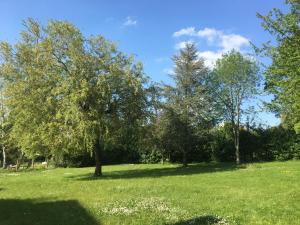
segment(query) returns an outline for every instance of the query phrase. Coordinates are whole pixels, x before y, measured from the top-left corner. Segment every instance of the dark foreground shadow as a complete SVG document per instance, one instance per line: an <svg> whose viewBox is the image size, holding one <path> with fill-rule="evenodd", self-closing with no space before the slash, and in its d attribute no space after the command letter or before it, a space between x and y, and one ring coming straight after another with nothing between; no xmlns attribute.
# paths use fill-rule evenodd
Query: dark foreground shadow
<svg viewBox="0 0 300 225"><path fill-rule="evenodd" d="M3 225L100 225L100 223L95 220L76 200L60 201L50 201L32 200L28 200L0 199L0 224Z"/></svg>
<svg viewBox="0 0 300 225"><path fill-rule="evenodd" d="M196 174L207 173L219 172L230 171L235 170L241 168L236 166L236 164L230 163L203 163L199 164L193 164L186 167L174 167L147 169L133 169L117 171L108 172L104 172L103 176L99 177L93 177L93 175L89 173L80 175L76 175L65 177L69 179L82 180L86 180L109 179L121 179L144 178L157 178L165 176L184 176Z"/></svg>
<svg viewBox="0 0 300 225"><path fill-rule="evenodd" d="M228 224L227 221L219 217L217 217L213 215L202 215L204 216L195 217L191 219L186 220L177 222L176 223L168 224L169 225L211 225L224 224L224 225Z"/></svg>

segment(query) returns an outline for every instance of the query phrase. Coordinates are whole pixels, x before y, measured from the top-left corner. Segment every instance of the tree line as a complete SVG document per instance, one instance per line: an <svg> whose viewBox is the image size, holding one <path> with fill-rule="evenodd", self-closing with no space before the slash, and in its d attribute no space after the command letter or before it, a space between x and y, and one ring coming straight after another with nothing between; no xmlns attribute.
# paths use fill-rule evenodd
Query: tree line
<svg viewBox="0 0 300 225"><path fill-rule="evenodd" d="M226 53L217 61L213 69L206 67L203 59L198 57L196 44L188 43L172 57L174 65L173 85L151 82L144 72L142 63L136 61L134 57L119 51L116 45L102 36L85 37L72 23L52 20L45 27L32 19L25 20L20 40L14 45L4 42L0 43L0 68L1 88L0 92L2 165L4 169L10 161L19 166L26 160L34 166L35 159L50 160L57 166L74 166L95 165L95 176L102 175L102 163L155 162L161 161L180 162L186 167L189 162L210 161L235 161L236 163L263 160L282 160L300 158L299 131L299 84L300 46L299 11L300 1L289 0L290 11L284 14L276 8L266 16L258 15L262 20L263 27L276 37L277 45L273 47L267 43L261 48L256 48L257 53L271 58L272 62L264 72L265 77L261 77L260 66L256 59L234 50ZM277 127L267 128L255 123L255 114L251 116L247 107L247 102L260 94L262 81L267 92L274 95L274 99L267 107L281 116L281 124Z"/></svg>

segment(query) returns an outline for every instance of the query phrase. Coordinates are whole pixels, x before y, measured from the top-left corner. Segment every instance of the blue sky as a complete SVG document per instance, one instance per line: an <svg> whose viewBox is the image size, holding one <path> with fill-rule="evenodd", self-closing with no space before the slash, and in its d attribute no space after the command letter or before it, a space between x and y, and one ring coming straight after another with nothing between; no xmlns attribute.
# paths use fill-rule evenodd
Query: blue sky
<svg viewBox="0 0 300 225"><path fill-rule="evenodd" d="M14 44L19 38L19 34L22 29L22 20L31 17L44 24L50 19L68 20L80 28L85 35L95 34L102 34L108 39L116 41L122 51L135 54L137 59L144 63L145 71L154 81L170 82L168 75L172 68L171 57L185 41L196 41L199 51L199 55L205 58L208 66L212 67L215 60L224 52L233 48L246 52L250 51L249 40L258 46L272 38L260 27L260 21L256 16L256 11L265 14L272 8L285 8L284 0L180 0L110 0L103 1L89 0L15 0L0 0L0 39ZM273 125L278 124L278 120L270 113L259 113L259 121ZM262 99L271 99L269 95Z"/></svg>

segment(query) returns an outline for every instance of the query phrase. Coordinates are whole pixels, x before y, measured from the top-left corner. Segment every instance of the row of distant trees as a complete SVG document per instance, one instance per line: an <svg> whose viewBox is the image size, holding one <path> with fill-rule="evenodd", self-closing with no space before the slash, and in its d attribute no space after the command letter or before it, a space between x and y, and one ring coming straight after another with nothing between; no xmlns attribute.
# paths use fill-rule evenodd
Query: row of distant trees
<svg viewBox="0 0 300 225"><path fill-rule="evenodd" d="M103 162L154 162L167 160L181 162L186 166L188 162L216 160L223 161L234 161L238 164L243 161L299 158L299 138L296 133L299 129L299 91L299 53L299 2L290 0L290 13L284 14L276 9L266 16L258 15L263 21L263 26L276 36L277 46L265 45L256 51L272 58L272 63L265 72L265 88L276 97L268 107L283 117L281 127L265 129L254 125L246 114L245 103L259 94L261 79L257 60L234 50L223 55L212 69L206 67L203 59L198 57L196 45L189 43L173 57L174 64L173 85L168 85L151 83L143 71L143 66L132 57L120 52L115 45L100 35L87 38L72 24L59 21L50 21L46 27L29 18L24 24L25 29L21 34L21 40L13 46L4 42L0 43L1 108L1 139L3 168L9 160L14 160L18 167L25 160L30 159L33 165L35 159L51 160L58 165L68 163L89 164L92 155L96 163L95 176L102 175L101 167Z"/></svg>

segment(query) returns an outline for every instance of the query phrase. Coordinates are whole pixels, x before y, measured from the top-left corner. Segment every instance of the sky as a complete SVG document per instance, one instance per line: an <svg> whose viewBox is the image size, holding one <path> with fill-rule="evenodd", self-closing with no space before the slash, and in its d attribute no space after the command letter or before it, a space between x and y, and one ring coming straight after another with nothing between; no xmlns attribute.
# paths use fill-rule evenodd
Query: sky
<svg viewBox="0 0 300 225"><path fill-rule="evenodd" d="M197 44L199 56L203 57L207 66L213 68L214 62L225 52L234 49L246 54L252 51L250 42L258 46L272 38L261 26L261 22L256 16L257 11L265 16L272 8L285 9L284 0L152 0L63 0L0 0L0 40L15 43L19 40L20 31L24 29L21 22L30 16L45 25L49 19L65 20L74 24L87 36L101 34L106 38L117 43L119 49L129 54L134 54L137 60L143 61L145 72L153 81L171 83L169 75L172 71L173 65L171 58L186 42L192 41ZM257 118L258 122L272 126L278 124L280 120L271 113L260 112ZM254 102L269 101L273 96L263 96Z"/></svg>

